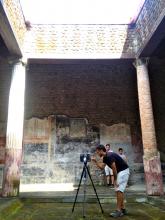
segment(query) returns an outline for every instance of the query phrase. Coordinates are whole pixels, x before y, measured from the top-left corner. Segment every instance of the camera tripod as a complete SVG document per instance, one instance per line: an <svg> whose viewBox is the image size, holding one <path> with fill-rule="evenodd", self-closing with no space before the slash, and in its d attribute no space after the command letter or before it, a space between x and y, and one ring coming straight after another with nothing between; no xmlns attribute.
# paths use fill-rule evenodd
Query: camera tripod
<svg viewBox="0 0 165 220"><path fill-rule="evenodd" d="M84 161L83 172L82 170L81 176L78 187L74 202L72 210L72 214L74 211L74 209L76 202L80 187L82 179L83 177L84 179L84 189L83 204L83 218L85 218L85 207L86 191L86 187L87 175L87 173L90 179L95 193L99 204L100 206L101 211L103 214L103 209L100 202L99 198L97 194L96 189L95 187L92 179L87 165L87 161Z"/></svg>

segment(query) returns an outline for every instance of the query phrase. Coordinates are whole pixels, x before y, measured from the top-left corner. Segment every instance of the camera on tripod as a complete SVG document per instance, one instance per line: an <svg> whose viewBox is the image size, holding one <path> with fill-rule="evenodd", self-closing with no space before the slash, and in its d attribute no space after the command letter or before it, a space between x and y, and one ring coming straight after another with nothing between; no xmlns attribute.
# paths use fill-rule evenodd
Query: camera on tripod
<svg viewBox="0 0 165 220"><path fill-rule="evenodd" d="M85 206L86 196L86 185L87 177L88 175L90 179L94 190L98 201L102 212L103 214L103 210L98 196L90 173L89 170L87 163L91 161L91 157L90 153L83 153L81 154L80 155L80 162L83 162L84 163L83 168L81 175L81 176L77 190L77 191L74 202L72 210L72 214L73 213L77 198L78 194L81 184L82 179L84 179L84 189L83 206L83 218L85 218L85 208L84 204Z"/></svg>
<svg viewBox="0 0 165 220"><path fill-rule="evenodd" d="M82 162L86 163L91 161L91 157L90 153L83 153L85 154L80 154L80 162Z"/></svg>

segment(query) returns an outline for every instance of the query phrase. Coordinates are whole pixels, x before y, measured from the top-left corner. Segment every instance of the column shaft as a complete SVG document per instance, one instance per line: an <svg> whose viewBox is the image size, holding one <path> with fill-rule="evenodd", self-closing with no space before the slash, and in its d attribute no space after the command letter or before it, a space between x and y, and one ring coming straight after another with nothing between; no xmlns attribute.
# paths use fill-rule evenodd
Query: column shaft
<svg viewBox="0 0 165 220"><path fill-rule="evenodd" d="M8 114L7 128L6 141L5 165L4 170L4 176L3 181L2 196L6 197L9 196L17 196L19 191L20 177L20 168L22 156L22 144L23 132L24 110L24 102L25 80L25 66L21 63L23 62L17 62L13 67L12 77L10 91L9 95Z"/></svg>
<svg viewBox="0 0 165 220"><path fill-rule="evenodd" d="M163 182L162 178L161 165L159 153L157 149L157 145L156 138L154 121L152 105L149 80L147 64L145 60L138 59L137 61L136 59L137 77L138 94L139 100L139 105L141 124L142 135L143 145L144 156L143 157L145 176L146 181L147 193L149 195L162 195L163 193Z"/></svg>

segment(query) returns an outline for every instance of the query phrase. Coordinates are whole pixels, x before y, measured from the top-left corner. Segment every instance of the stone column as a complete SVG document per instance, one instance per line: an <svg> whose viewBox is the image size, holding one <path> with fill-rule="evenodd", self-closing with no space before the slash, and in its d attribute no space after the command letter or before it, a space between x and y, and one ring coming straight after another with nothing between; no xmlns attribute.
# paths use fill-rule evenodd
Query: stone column
<svg viewBox="0 0 165 220"><path fill-rule="evenodd" d="M22 144L23 132L24 110L24 104L25 82L25 66L21 60L14 62L12 72L12 76L10 90L9 94L8 113L7 129L6 138L6 144L5 161L3 181L2 192L2 196L6 197L11 196L17 196L19 192L20 176L20 168L22 157Z"/></svg>
<svg viewBox="0 0 165 220"><path fill-rule="evenodd" d="M144 169L145 175L147 194L150 195L163 195L163 183L161 167L160 157L159 153L157 149L157 145L156 138L154 121L152 105L149 80L147 64L148 63L148 59L137 59L134 64L135 64L137 71L137 85L138 89L139 107L140 112L141 128L142 132L143 148L144 155L143 156Z"/></svg>

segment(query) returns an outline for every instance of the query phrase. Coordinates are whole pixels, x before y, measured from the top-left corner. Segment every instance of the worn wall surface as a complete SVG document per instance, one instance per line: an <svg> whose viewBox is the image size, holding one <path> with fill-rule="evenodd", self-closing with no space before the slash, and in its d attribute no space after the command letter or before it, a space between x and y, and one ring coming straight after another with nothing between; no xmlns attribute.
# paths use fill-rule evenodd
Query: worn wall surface
<svg viewBox="0 0 165 220"><path fill-rule="evenodd" d="M91 126L89 125L87 120L83 118L71 118L64 116L50 116L47 118L41 119L33 118L29 120L25 121L24 142L24 152L22 168L22 172L21 183L77 183L79 180L81 175L83 163L80 160L80 154L83 153L92 152L92 150L96 145L99 141L99 132ZM33 130L33 133L30 131Z"/></svg>
<svg viewBox="0 0 165 220"><path fill-rule="evenodd" d="M135 153L133 148L132 145L131 134L130 130L130 126L125 124L119 123L121 124L115 124L111 126L107 126L102 124L100 126L100 139L101 143L105 144L110 142L111 144L111 148L114 152L118 152L119 147L120 148L123 148L126 156L128 159L128 163L131 165L133 165L135 157Z"/></svg>
<svg viewBox="0 0 165 220"><path fill-rule="evenodd" d="M132 145L130 129L129 125L123 124L118 124L108 127L101 125L97 127L88 123L87 119L83 118L73 118L63 115L51 116L42 119L34 118L25 121L24 140L23 160L22 165L21 182L22 184L43 183L67 183L78 184L80 179L84 164L80 160L80 155L89 153L93 155L97 144L102 143L111 143L114 152L118 152L118 147L123 147L125 153L128 159L131 170L131 176L130 181L131 183L143 180L143 172L142 170L139 176L140 162L136 164L135 158L137 153ZM89 162L89 166L93 181L97 184L105 184L104 179L104 173L98 169L95 165ZM142 151L137 155L142 157ZM138 171L134 169L138 167Z"/></svg>
<svg viewBox="0 0 165 220"><path fill-rule="evenodd" d="M111 144L111 150L118 153L118 148L123 148L124 153L126 156L130 169L130 173L131 173L129 181L129 183L141 182L144 178L143 171L144 173L142 161L143 149L141 137L140 133L134 130L132 134L130 125L122 123L118 123L111 126L106 126L105 124L101 124L100 127L100 142L104 144L109 143Z"/></svg>

